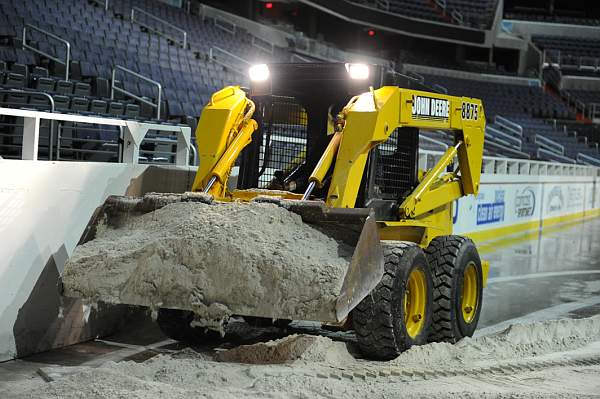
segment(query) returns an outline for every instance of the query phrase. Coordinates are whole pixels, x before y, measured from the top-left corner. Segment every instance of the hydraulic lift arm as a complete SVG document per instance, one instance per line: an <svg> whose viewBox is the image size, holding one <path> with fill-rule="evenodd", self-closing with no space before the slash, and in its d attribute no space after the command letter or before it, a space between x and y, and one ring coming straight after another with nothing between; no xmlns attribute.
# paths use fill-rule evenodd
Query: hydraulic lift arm
<svg viewBox="0 0 600 399"><path fill-rule="evenodd" d="M481 100L465 97L456 97L435 93L386 86L363 94L351 100L343 111L344 125L338 141L333 142L324 154L309 180L313 186L321 186L326 173L336 159L330 186L326 201L330 207L354 208L369 151L375 146L387 140L396 128L409 127L446 130L454 133L456 145L450 147L435 166L427 172L415 190L404 199L399 209L401 218L415 218L437 208L445 205L464 195L478 194L484 141L485 118ZM457 154L459 167L455 172L442 174Z"/></svg>
<svg viewBox="0 0 600 399"><path fill-rule="evenodd" d="M192 187L192 191L203 191L211 194L221 199L226 196L228 178L232 168L241 151L251 142L252 135L257 128L256 120L251 119L255 109L254 103L246 97L246 93L237 86L228 86L212 95L211 100L202 112L196 131L196 139L199 152L199 167Z"/></svg>

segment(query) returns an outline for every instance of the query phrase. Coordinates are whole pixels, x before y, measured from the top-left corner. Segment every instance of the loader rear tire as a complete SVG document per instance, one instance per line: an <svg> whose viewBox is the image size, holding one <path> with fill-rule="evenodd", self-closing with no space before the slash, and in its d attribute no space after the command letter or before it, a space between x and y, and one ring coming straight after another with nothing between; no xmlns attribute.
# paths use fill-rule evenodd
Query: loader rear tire
<svg viewBox="0 0 600 399"><path fill-rule="evenodd" d="M194 317L194 312L182 310L161 308L159 309L156 322L163 333L168 337L175 340L193 344L199 344L216 342L222 339L218 332L201 328L191 326L190 324Z"/></svg>
<svg viewBox="0 0 600 399"><path fill-rule="evenodd" d="M388 360L396 358L399 354L412 346L426 343L430 328L432 313L432 278L425 254L418 245L410 242L388 241L382 243L384 255L384 274L380 282L367 297L362 300L351 313L353 324L360 350L365 357L378 360Z"/></svg>
<svg viewBox="0 0 600 399"><path fill-rule="evenodd" d="M447 342L454 343L465 337L472 336L477 326L481 310L482 300L482 270L481 261L475 244L468 238L456 235L435 237L425 250L433 276L434 286L433 317L431 334L429 340L433 342Z"/></svg>

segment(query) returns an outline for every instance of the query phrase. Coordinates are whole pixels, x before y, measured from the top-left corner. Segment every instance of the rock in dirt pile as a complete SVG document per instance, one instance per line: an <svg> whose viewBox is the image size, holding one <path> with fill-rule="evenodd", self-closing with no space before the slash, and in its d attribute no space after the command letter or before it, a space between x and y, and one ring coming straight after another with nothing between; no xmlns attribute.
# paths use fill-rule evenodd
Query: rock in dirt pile
<svg viewBox="0 0 600 399"><path fill-rule="evenodd" d="M66 295L110 302L159 307L190 309L210 320L234 314L295 319L317 319L331 317L353 249L304 223L299 216L275 204L254 202L246 203L227 203L175 202L149 213L129 218L125 225L116 229L110 227L99 229L96 238L78 247L66 265L63 280Z"/></svg>

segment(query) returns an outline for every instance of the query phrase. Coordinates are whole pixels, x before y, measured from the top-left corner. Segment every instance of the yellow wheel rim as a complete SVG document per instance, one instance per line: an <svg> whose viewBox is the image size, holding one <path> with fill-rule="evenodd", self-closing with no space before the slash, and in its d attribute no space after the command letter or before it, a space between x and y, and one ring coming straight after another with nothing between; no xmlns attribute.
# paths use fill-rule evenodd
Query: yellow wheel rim
<svg viewBox="0 0 600 399"><path fill-rule="evenodd" d="M427 296L427 287L425 274L421 268L414 268L409 275L405 290L404 305L404 322L408 333L411 338L417 337L422 331L425 321L425 316Z"/></svg>
<svg viewBox="0 0 600 399"><path fill-rule="evenodd" d="M462 314L464 320L467 324L473 322L474 319L477 312L478 300L478 286L476 266L474 262L470 262L466 267L464 272L461 305Z"/></svg>

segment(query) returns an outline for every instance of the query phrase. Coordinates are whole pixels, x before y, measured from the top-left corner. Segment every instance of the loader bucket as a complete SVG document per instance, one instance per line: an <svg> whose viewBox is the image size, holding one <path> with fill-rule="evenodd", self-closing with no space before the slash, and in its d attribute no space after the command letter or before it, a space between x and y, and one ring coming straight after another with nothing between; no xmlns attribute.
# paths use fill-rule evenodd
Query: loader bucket
<svg viewBox="0 0 600 399"><path fill-rule="evenodd" d="M353 308L379 283L384 272L384 264L383 255L374 214L369 208L328 208L320 201L289 201L287 206L284 200L283 205L289 210L300 215L304 222L314 226L326 234L355 248L348 269L345 274L341 291L336 301L336 318L338 322L344 320Z"/></svg>
<svg viewBox="0 0 600 399"><path fill-rule="evenodd" d="M65 296L84 298L93 301L175 309L190 310L196 314L200 326L216 329L231 315L328 322L342 322L349 313L379 282L383 274L383 257L374 216L369 209L332 209L317 201L279 200L258 200L247 203L214 202L210 196L194 193L178 194L150 194L140 198L110 197L93 217L80 243L67 263L62 277ZM329 253L345 252L344 258L337 258L336 268L326 259L317 258L305 250L306 241L286 242L286 249L279 243L248 253L240 252L238 243L245 243L243 248L253 248L252 240L277 240L277 229L287 228L286 220L292 220L289 227L310 235L313 245L327 246ZM186 210L181 220L160 220L163 215L178 207ZM279 225L273 224L273 231L260 227L264 220L263 210L269 212ZM155 231L148 232L147 242L132 241L132 237L149 227ZM240 226L237 217L243 213L253 215L253 219L244 219L257 226ZM199 229L187 237L190 227ZM306 270L298 266L307 264Z"/></svg>

